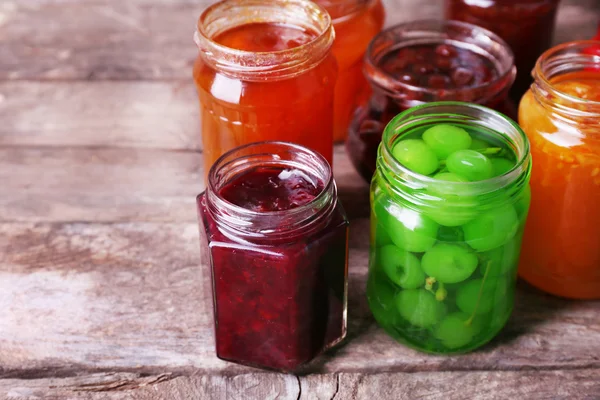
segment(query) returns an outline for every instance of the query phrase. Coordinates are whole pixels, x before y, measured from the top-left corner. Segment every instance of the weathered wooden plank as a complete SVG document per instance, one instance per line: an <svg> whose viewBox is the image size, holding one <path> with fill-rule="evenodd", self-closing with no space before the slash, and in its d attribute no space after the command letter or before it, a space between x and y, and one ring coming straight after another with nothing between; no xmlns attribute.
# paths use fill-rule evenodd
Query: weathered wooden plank
<svg viewBox="0 0 600 400"><path fill-rule="evenodd" d="M256 370L220 361L214 356L209 275L207 267L200 266L196 223L63 224L3 223L0 227L0 317L0 375L15 377L57 376L111 369L115 371L141 371L152 374L201 372L215 374L251 372ZM364 246L350 251L349 314L349 334L345 343L305 368L306 373L347 372L405 372L463 370L496 370L600 368L600 302L571 302L541 294L525 285L520 285L514 315L499 337L483 349L464 356L431 356L417 352L396 343L376 326L369 312L364 293L367 268L368 250Z"/></svg>
<svg viewBox="0 0 600 400"><path fill-rule="evenodd" d="M488 372L395 373L373 374L342 373L334 375L311 375L299 377L288 375L261 373L252 373L233 376L210 376L176 377L168 374L145 376L133 373L103 373L70 378L22 380L14 379L0 380L0 400L19 400L42 398L51 400L64 398L94 400L105 399L116 400L132 399L149 400L166 399L180 400L196 399L229 400L273 399L284 400L348 400L375 399L379 400L428 399L461 400L466 398L481 399L564 399L573 400L598 398L600 391L600 370L594 369L560 371Z"/></svg>
<svg viewBox="0 0 600 400"><path fill-rule="evenodd" d="M116 82L112 81L94 82L9 82L0 82L0 146L28 145L33 146L102 146L197 150L201 148L199 115L196 92L192 82Z"/></svg>
<svg viewBox="0 0 600 400"><path fill-rule="evenodd" d="M4 0L0 7L0 79L186 79L190 79L192 64L196 54L195 46L192 40L196 19L208 1L139 1L116 2L107 0L99 1L26 1ZM590 38L594 32L600 4L595 0L565 0L558 17L559 29L557 41ZM441 17L441 0L385 0L388 25L415 19Z"/></svg>
<svg viewBox="0 0 600 400"><path fill-rule="evenodd" d="M0 194L0 221L196 221L195 196L203 190L202 154L188 151L168 151L151 149L30 147L0 147ZM340 187L340 195L351 216L368 216L368 187L358 176L351 166L342 147L337 147L335 154L334 168Z"/></svg>
<svg viewBox="0 0 600 400"><path fill-rule="evenodd" d="M120 221L137 220L160 221L195 221L195 196L203 188L203 176L201 172L202 154L191 152L172 152L156 150L122 149L28 148L0 148L0 179L2 183L0 201L0 220L57 221Z"/></svg>

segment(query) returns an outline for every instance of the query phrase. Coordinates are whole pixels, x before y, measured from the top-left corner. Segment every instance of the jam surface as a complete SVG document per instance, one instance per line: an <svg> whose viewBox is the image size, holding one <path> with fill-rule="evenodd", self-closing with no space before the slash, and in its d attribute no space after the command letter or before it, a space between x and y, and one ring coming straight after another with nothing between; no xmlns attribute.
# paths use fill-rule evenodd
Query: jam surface
<svg viewBox="0 0 600 400"><path fill-rule="evenodd" d="M264 52L279 51L294 48L307 43L317 37L316 32L302 29L298 27L267 23L253 23L239 26L221 33L214 38L214 41L222 45L239 50L255 52Z"/></svg>
<svg viewBox="0 0 600 400"><path fill-rule="evenodd" d="M323 191L323 183L309 176L301 170L272 167L264 167L255 169L245 172L221 189L220 194L224 199L234 204L249 210L260 212L280 211L292 209L309 203Z"/></svg>
<svg viewBox="0 0 600 400"><path fill-rule="evenodd" d="M572 298L600 299L600 207L600 129L597 119L588 117L574 117L567 123L554 115L548 105L542 106L529 90L523 98L519 108L519 122L531 142L531 151L534 162L531 179L532 203L524 238L524 243L519 272L524 279L543 290L561 296ZM566 94L593 102L600 102L600 72L583 71L563 75L551 80L553 87ZM565 103L566 107L572 107L574 103ZM587 105L576 104L577 108Z"/></svg>
<svg viewBox="0 0 600 400"><path fill-rule="evenodd" d="M355 167L366 181L370 181L376 167L377 149L379 145L384 127L395 116L411 107L428 102L444 100L462 101L479 103L482 95L486 100L485 105L512 117L516 117L515 107L507 98L508 88L491 98L483 85L496 81L499 76L498 68L491 59L475 51L448 43L431 43L397 48L384 55L377 64L379 70L408 86L401 88L393 87L385 88L396 94L393 99L376 87L370 99L359 107L349 128L346 145L349 156Z"/></svg>
<svg viewBox="0 0 600 400"><path fill-rule="evenodd" d="M489 58L470 50L448 44L412 46L395 50L386 55L382 60L380 65L381 69L393 77L407 84L421 87L454 89L478 86L489 82L498 77L497 71L493 63Z"/></svg>

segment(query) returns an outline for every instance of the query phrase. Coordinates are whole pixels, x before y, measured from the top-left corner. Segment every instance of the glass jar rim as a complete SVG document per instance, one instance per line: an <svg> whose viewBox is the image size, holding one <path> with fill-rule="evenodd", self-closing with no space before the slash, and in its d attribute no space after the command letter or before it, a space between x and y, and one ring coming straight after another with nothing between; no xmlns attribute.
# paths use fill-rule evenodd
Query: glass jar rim
<svg viewBox="0 0 600 400"><path fill-rule="evenodd" d="M471 194L476 195L494 192L498 188L515 181L531 167L530 145L527 136L516 122L499 112L478 104L452 101L433 102L414 107L399 114L388 123L384 130L381 144L379 148L380 156L377 163L379 168L380 160L384 161L397 176L404 176L424 186L443 183L445 187L454 188L468 188ZM449 118L456 118L457 122L484 121L489 124L496 122L504 123L521 140L523 145L517 157L515 165L508 171L503 174L485 180L469 182L440 181L433 178L413 171L401 164L392 154L392 143L403 135L395 136L399 132L418 121L430 119L435 116ZM451 112L443 110L455 108L462 110L476 110L486 116L485 119L459 113L455 110ZM490 128L495 132L500 132L496 129ZM464 121L459 118L466 118Z"/></svg>
<svg viewBox="0 0 600 400"><path fill-rule="evenodd" d="M323 7L308 0L221 0L205 8L198 19L194 40L203 59L215 68L235 76L259 80L276 76L283 78L298 74L297 70L315 65L326 56L335 38L335 33L330 16ZM215 36L229 29L249 23L257 22L281 24L309 28L315 31L316 36L306 43L288 49L265 52L256 52L232 48L213 41ZM257 9L252 12L236 13L235 8ZM212 25L217 25L218 29L214 33L211 29ZM219 17L219 15L232 15L236 17ZM290 23L289 19L294 19L296 23ZM267 15L269 9L273 12ZM267 19L266 15L273 16Z"/></svg>
<svg viewBox="0 0 600 400"><path fill-rule="evenodd" d="M329 0L317 0L316 3L326 9L330 15L333 24L339 24L351 19L358 14L364 9L373 5L379 0L341 0L333 2ZM327 3L331 3L331 6L335 6L353 3L356 5L353 7L349 8L347 12L341 15L334 17L329 11Z"/></svg>
<svg viewBox="0 0 600 400"><path fill-rule="evenodd" d="M402 90L409 92L416 92L432 94L443 90L445 98L450 98L459 93L464 93L468 91L485 91L496 86L501 85L500 89L507 88L511 86L516 76L516 68L514 64L514 53L508 44L499 36L491 31L476 25L456 20L425 19L397 24L381 31L372 40L365 53L365 76L380 87L388 87L390 83L395 88L394 92ZM385 52L381 55L375 54L379 40L385 40L386 36L397 32L408 31L422 32L426 30L439 30L441 34L451 28L455 28L465 32L469 32L473 39L487 38L495 44L494 48L505 52L507 57L496 58L489 54L494 62L494 66L498 71L498 76L489 82L475 86L450 89L440 89L408 84L397 79L382 69L379 65L380 60L390 51ZM468 43L483 49L482 44ZM410 37L402 40L410 41L417 38ZM499 69L500 63L505 63L504 67ZM446 41L448 36L439 36ZM403 42L395 41L393 46ZM492 98L501 90L488 97ZM392 46L385 45L386 50ZM372 75L376 77L374 80Z"/></svg>
<svg viewBox="0 0 600 400"><path fill-rule="evenodd" d="M534 83L532 89L537 98L546 98L545 94L556 97L564 101L558 107L563 114L588 117L596 117L600 115L600 101L583 99L576 96L557 89L551 79L554 76L559 76L563 74L571 72L571 69L579 69L589 67L600 68L600 55L589 54L585 54L584 50L592 47L600 49L600 41L596 40L581 40L563 43L546 50L538 59L532 73L534 79ZM581 106L589 107L592 111L581 110L576 107ZM600 79L600 69L596 73Z"/></svg>
<svg viewBox="0 0 600 400"><path fill-rule="evenodd" d="M285 233L294 230L301 230L329 213L335 206L337 202L337 191L331 167L325 158L320 154L303 146L288 142L278 141L264 141L251 143L232 149L224 154L214 163L209 172L206 193L209 208L223 216L225 225L235 230L251 232L271 233L276 230ZM260 212L247 209L230 202L222 197L219 193L220 188L229 182L231 178L260 165L265 165L264 162L271 162L267 165L298 168L312 177L321 180L323 187L317 196L309 202L301 206L285 210ZM302 160L292 161L283 159L282 153L295 153L302 156ZM255 153L251 151L269 147L282 149L279 153L264 151ZM219 174L224 171L233 174L229 179L219 183ZM252 164L249 157L261 157L262 164ZM257 226L251 227L248 221L252 221ZM256 222L264 220L268 221L263 224ZM282 229L284 220L286 229Z"/></svg>

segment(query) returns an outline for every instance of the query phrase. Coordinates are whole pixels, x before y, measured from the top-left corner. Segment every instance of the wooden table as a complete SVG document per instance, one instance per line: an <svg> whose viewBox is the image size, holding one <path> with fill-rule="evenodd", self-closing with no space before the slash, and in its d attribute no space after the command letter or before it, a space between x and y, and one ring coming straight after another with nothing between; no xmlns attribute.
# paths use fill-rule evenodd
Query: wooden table
<svg viewBox="0 0 600 400"><path fill-rule="evenodd" d="M349 333L345 343L317 360L298 376L265 372L220 361L214 355L208 267L199 265L199 250L194 198L203 188L197 102L190 74L196 51L192 39L196 18L204 6L197 0L0 0L0 399L159 399L258 399L540 398L600 399L600 302L570 302L544 295L521 283L513 317L498 339L470 355L447 357L424 355L397 344L377 327L369 313L364 294L368 252L368 189L352 168L341 147L336 149L334 167L342 198L352 220L350 262ZM560 8L558 41L592 36L600 9L598 0L569 0ZM440 0L388 0L389 23L441 15Z"/></svg>

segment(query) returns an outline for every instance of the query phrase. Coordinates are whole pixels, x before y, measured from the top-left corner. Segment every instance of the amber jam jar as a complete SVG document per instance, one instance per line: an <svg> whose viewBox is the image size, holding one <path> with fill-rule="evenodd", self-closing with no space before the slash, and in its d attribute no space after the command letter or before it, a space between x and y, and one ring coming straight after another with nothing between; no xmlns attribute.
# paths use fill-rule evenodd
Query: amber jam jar
<svg viewBox="0 0 600 400"><path fill-rule="evenodd" d="M478 103L502 112L512 118L516 116L516 109L507 95L516 75L512 52L506 43L494 33L474 25L453 21L426 20L398 25L383 31L375 37L367 49L364 72L372 88L372 95L356 109L349 129L346 147L351 160L365 180L370 181L376 167L377 151L385 125L398 114L414 106L429 102L448 100Z"/></svg>
<svg viewBox="0 0 600 400"><path fill-rule="evenodd" d="M200 52L194 66L194 77L199 95L205 174L218 157L235 147L249 143L268 140L284 140L300 144L319 152L331 163L333 151L333 102L337 68L331 49L335 36L329 15L323 8L307 0L225 0L208 7L199 18L195 39Z"/></svg>
<svg viewBox="0 0 600 400"><path fill-rule="evenodd" d="M582 41L563 44L550 49L539 58L533 73L534 83L524 96L519 107L519 123L529 138L534 162L531 179L531 210L526 226L519 271L522 277L535 286L550 293L564 297L586 299L600 299L600 58L593 53L600 48L600 41Z"/></svg>
<svg viewBox="0 0 600 400"><path fill-rule="evenodd" d="M333 46L333 53L338 63L339 74L335 89L334 112L334 141L339 142L345 139L354 108L363 99L367 98L369 94L369 86L362 72L364 54L369 43L376 34L381 31L385 18L385 12L381 0L316 0L316 3L324 7L330 14L336 34L336 39Z"/></svg>
<svg viewBox="0 0 600 400"><path fill-rule="evenodd" d="M458 20L474 24L488 29L494 32L504 39L511 47L515 55L515 63L518 72L515 83L511 91L511 96L515 101L519 100L531 83L531 72L538 57L551 46L554 31L556 15L560 0L446 0L446 18L454 20Z"/></svg>
<svg viewBox="0 0 600 400"><path fill-rule="evenodd" d="M348 220L337 198L337 191L330 166L322 156L301 146L280 142L260 142L234 149L220 158L210 170L208 188L197 198L203 256L209 258L212 274L216 350L218 358L243 364L284 371L293 371L343 339L346 333L348 230Z"/></svg>

